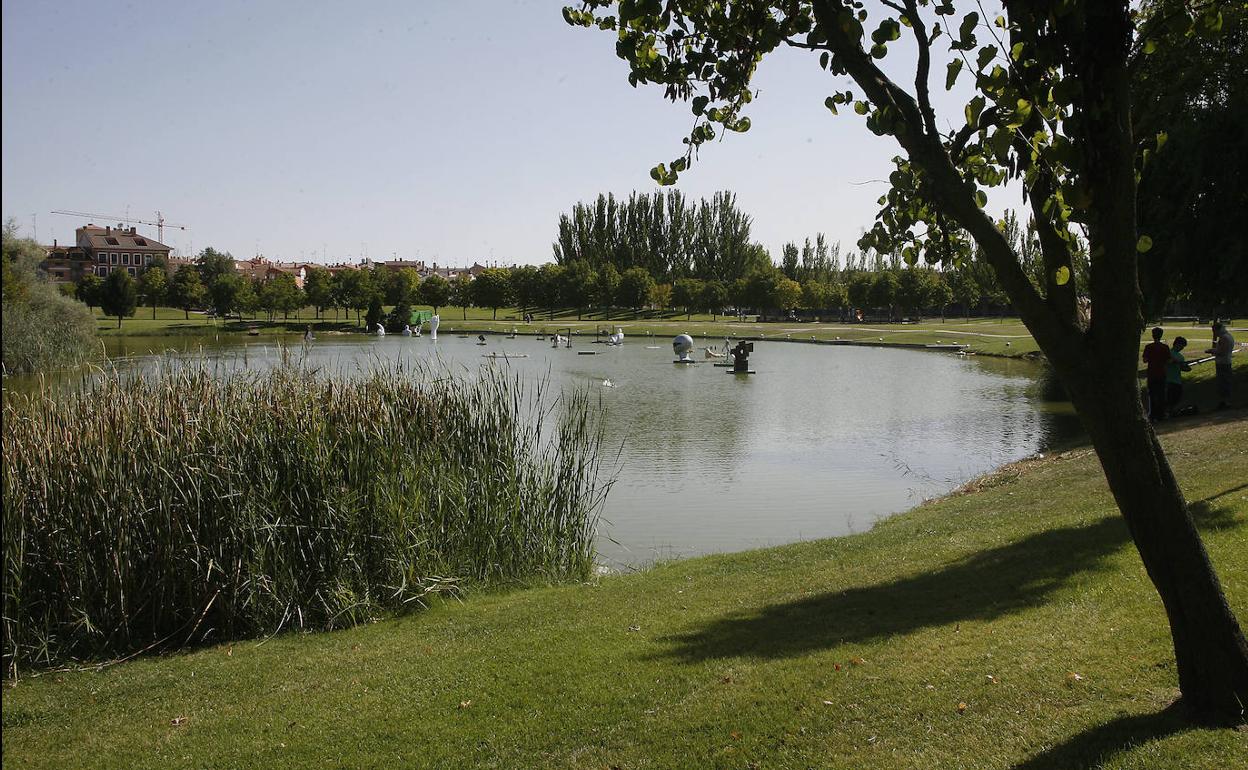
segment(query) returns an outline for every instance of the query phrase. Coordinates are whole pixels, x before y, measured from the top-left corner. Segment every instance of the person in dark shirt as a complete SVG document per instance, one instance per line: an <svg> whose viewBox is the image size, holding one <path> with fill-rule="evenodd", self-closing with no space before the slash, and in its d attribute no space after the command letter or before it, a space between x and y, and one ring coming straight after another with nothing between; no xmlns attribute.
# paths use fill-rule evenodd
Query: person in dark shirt
<svg viewBox="0 0 1248 770"><path fill-rule="evenodd" d="M1172 356L1170 348L1161 341L1164 330L1160 327L1153 327L1152 332L1153 342L1145 346L1143 353L1143 360L1147 366L1146 377L1149 402L1149 418L1154 422L1165 419L1166 403L1166 380L1167 368Z"/></svg>

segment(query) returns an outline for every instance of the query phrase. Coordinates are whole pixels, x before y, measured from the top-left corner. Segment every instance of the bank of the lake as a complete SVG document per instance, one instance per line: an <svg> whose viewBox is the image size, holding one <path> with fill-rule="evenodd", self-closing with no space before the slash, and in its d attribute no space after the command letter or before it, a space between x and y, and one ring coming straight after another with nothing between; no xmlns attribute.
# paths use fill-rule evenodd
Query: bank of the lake
<svg viewBox="0 0 1248 770"><path fill-rule="evenodd" d="M1017 317L928 318L916 323L759 322L702 314L684 315L646 313L638 317L626 312L610 318L586 314L579 320L574 312L562 311L552 319L538 313L531 323L523 323L521 309L500 309L497 320L490 311L472 307L466 311L442 308L442 333L535 334L564 330L581 337L591 338L599 331L621 327L627 336L652 336L666 343L676 334L689 333L698 341L721 344L724 337L811 342L913 347L963 345L968 353L1012 357L1035 357L1041 355L1033 337ZM268 321L262 318L225 321L169 308L158 308L155 319L143 311L118 328L114 320L97 315L99 333L104 336L258 335L263 337L299 335L311 324L318 334L363 334L361 326L348 314L314 317L310 308L296 317ZM1202 350L1211 332L1194 321L1164 322L1167 340L1182 334L1189 339L1191 349ZM1248 318L1227 321L1234 330L1248 330ZM1141 337L1141 346L1152 339L1147 329Z"/></svg>
<svg viewBox="0 0 1248 770"><path fill-rule="evenodd" d="M1248 731L1194 729L1169 707L1178 693L1165 617L1089 449L1075 449L1006 467L959 492L882 522L866 534L675 562L595 581L437 603L428 611L334 634L286 635L86 671L52 673L7 684L3 705L5 762L12 767L464 767L1203 768L1239 766L1248 754ZM1176 423L1161 435L1237 616L1248 615L1248 421L1221 416Z"/></svg>

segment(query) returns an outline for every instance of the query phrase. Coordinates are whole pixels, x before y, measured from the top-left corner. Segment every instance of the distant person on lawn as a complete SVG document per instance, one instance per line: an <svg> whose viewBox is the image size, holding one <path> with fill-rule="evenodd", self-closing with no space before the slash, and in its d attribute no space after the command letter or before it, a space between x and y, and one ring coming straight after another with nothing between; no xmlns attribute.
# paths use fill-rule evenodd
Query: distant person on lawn
<svg viewBox="0 0 1248 770"><path fill-rule="evenodd" d="M1212 325L1213 341L1213 347L1205 351L1214 356L1216 378L1219 400L1218 409L1228 408L1231 404L1232 354L1235 348L1235 341L1223 323L1217 322Z"/></svg>
<svg viewBox="0 0 1248 770"><path fill-rule="evenodd" d="M1153 342L1144 347L1142 360L1147 364L1146 375L1150 420L1155 422L1165 418L1167 367L1171 360L1171 349L1161 341L1164 330L1160 327L1153 327L1152 332Z"/></svg>
<svg viewBox="0 0 1248 770"><path fill-rule="evenodd" d="M1171 358L1166 369L1166 406L1169 414L1178 414L1177 407L1181 400L1183 391L1182 372L1192 371L1181 351L1186 347L1187 341L1185 337L1179 336L1174 340L1171 352Z"/></svg>

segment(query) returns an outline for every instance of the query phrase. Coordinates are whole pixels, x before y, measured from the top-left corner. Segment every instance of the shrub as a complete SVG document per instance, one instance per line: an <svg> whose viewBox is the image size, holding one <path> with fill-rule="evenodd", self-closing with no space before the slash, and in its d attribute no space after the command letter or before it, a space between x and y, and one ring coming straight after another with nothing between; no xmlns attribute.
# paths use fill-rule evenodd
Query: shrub
<svg viewBox="0 0 1248 770"><path fill-rule="evenodd" d="M0 317L3 370L7 373L34 372L80 364L99 352L95 320L88 308L77 300L64 296L50 285L38 284L32 286L22 299L4 302Z"/></svg>

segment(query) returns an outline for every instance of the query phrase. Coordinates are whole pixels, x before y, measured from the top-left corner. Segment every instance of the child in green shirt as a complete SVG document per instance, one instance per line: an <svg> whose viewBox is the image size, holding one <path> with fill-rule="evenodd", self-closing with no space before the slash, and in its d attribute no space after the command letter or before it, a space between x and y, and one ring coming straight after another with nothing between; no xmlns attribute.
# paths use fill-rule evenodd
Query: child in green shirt
<svg viewBox="0 0 1248 770"><path fill-rule="evenodd" d="M1173 414L1177 412L1175 408L1181 400L1183 388L1182 381L1182 373L1191 370L1190 365L1186 363L1185 358L1181 351L1186 347L1187 341L1184 337L1180 336L1173 341L1170 353L1170 359L1166 367L1166 399L1168 411Z"/></svg>

